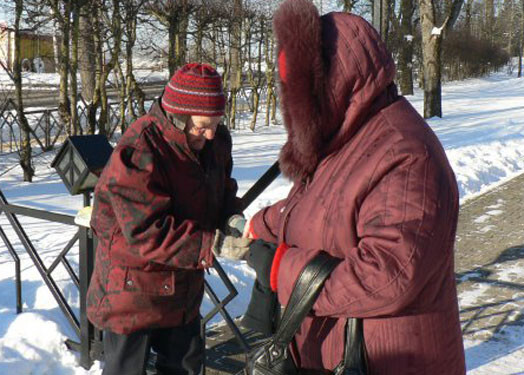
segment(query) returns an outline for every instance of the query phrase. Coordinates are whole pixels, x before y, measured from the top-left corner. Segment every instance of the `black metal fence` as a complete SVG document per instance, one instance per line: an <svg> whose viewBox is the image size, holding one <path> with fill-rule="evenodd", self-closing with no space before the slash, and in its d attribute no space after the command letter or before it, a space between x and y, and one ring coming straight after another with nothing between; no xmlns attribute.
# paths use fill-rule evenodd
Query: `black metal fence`
<svg viewBox="0 0 524 375"><path fill-rule="evenodd" d="M30 126L31 138L34 144L40 148L43 152L50 150L62 139L68 135L64 126L61 122L58 113L58 108L47 108L45 109L32 110L24 111ZM12 99L7 99L4 103L0 104L0 154L16 152L20 150L21 128L17 114L15 104ZM108 106L108 134L112 136L120 123L120 102L110 102ZM86 109L87 105L80 96L79 98L78 113L80 128L80 134L88 134L88 114ZM146 100L147 105L150 105L154 99L150 98ZM135 101L132 106L137 107L137 103Z"/></svg>
<svg viewBox="0 0 524 375"><path fill-rule="evenodd" d="M42 152L49 151L58 143L68 135L64 125L60 121L57 107L43 109L27 110L25 113L29 123L31 138L35 147L39 147ZM21 127L18 118L14 101L12 99L8 99L0 104L0 155L8 153L16 152L20 151ZM121 103L118 101L108 102L107 133L112 138L121 122ZM237 112L253 111L253 98L250 86L243 86L239 92L237 98ZM89 134L89 123L86 103L83 99L81 95L79 95L77 108L80 128L78 135ZM153 103L154 95L146 98L145 103L146 109ZM138 105L137 101L133 101L132 105L136 114L138 111ZM131 119L130 116L127 116L128 123Z"/></svg>
<svg viewBox="0 0 524 375"><path fill-rule="evenodd" d="M94 264L96 239L94 238L90 229L75 224L73 216L49 212L42 210L10 204L0 189L0 215L5 215L11 227L39 273L79 340L68 339L66 343L69 348L80 352L80 365L87 369L92 365L93 360L103 359L102 340L102 333L95 328L87 319L86 295ZM75 226L77 230L53 261L50 266L46 266L33 242L19 221L18 216L23 216L43 220L47 222ZM205 291L215 307L202 319L201 332L205 340L206 325L216 314L221 314L229 328L237 339L242 349L247 353L249 345L230 315L226 309L226 305L239 293L221 266L219 262L214 262L214 268L230 293L222 299L218 297L209 283L205 281ZM56 281L53 274L58 265L62 265L79 291L80 309L79 314L75 314L74 310L70 305ZM7 248L14 262L15 268L15 280L17 313L22 312L22 282L20 272L20 259L5 231L0 224L0 237ZM78 273L65 256L76 246L79 246L78 261ZM90 205L90 194L84 194L84 205Z"/></svg>

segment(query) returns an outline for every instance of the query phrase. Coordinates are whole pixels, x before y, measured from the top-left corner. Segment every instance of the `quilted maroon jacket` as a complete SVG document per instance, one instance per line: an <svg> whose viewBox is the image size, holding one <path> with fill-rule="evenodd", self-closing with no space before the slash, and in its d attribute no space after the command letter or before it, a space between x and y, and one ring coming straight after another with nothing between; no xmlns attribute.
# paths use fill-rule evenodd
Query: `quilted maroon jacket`
<svg viewBox="0 0 524 375"><path fill-rule="evenodd" d="M252 220L254 233L265 240L290 245L281 260L278 275L278 296L283 306L287 303L295 281L306 263L321 250L343 260L330 276L313 308L295 337L295 358L301 368L331 370L341 361L344 345L344 324L347 317L364 317L364 333L371 375L464 375L465 367L454 272L453 250L458 210L458 193L455 178L444 151L434 133L406 100L395 95L393 62L376 32L360 17L342 13L327 14L320 20L306 11L309 1L294 0L286 2L275 17L275 30L279 47L285 51L287 70L281 98L289 138L280 156L282 170L296 182L287 198L257 213ZM313 50L320 42L330 59L329 69L312 72L315 82L304 82L308 68L301 65L314 66L317 56ZM318 158L295 157L308 150ZM287 38L297 30L304 31L303 37ZM322 91L307 92L304 87L320 87ZM321 22L322 36L314 32ZM288 16L295 11L300 17Z"/></svg>
<svg viewBox="0 0 524 375"><path fill-rule="evenodd" d="M88 293L87 310L89 319L96 327L124 334L147 328L174 326L187 323L197 316L203 295L204 269L212 265L213 259L211 246L216 228L222 225L228 215L236 212L236 181L230 177L232 168L231 139L227 129L220 124L213 141L207 143L199 158L190 150L184 133L169 122L159 105L155 103L149 113L136 121L127 130L115 149L96 187L91 225L98 239L95 265Z"/></svg>

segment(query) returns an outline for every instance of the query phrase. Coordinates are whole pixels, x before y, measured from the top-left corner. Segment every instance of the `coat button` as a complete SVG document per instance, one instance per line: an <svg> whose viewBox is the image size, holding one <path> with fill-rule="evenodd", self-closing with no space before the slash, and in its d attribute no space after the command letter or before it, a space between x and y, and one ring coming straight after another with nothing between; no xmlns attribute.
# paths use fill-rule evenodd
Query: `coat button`
<svg viewBox="0 0 524 375"><path fill-rule="evenodd" d="M207 265L207 263L205 259L202 259L201 262L202 265L205 266Z"/></svg>
<svg viewBox="0 0 524 375"><path fill-rule="evenodd" d="M285 211L286 207L287 206L284 206L280 209L280 213L283 213Z"/></svg>
<svg viewBox="0 0 524 375"><path fill-rule="evenodd" d="M129 286L132 286L133 285L133 281L132 280L129 280L125 283Z"/></svg>
<svg viewBox="0 0 524 375"><path fill-rule="evenodd" d="M169 289L170 291L170 286L168 284L164 284L163 286L164 290L168 291Z"/></svg>

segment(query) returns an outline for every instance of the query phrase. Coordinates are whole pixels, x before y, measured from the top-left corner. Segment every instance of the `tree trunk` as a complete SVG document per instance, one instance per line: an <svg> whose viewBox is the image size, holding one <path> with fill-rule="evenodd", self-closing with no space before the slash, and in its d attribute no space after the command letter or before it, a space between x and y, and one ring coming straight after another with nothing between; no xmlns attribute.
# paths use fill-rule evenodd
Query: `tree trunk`
<svg viewBox="0 0 524 375"><path fill-rule="evenodd" d="M203 17L204 17L203 13L204 11L202 7L196 14L196 18L195 22L196 24L195 39L195 48L196 52L195 61L202 63L203 61L203 46L204 22Z"/></svg>
<svg viewBox="0 0 524 375"><path fill-rule="evenodd" d="M105 121L102 125L96 117L97 111L101 104L101 87L100 87L102 72L104 68L103 47L103 42L101 36L101 23L100 16L101 10L96 5L92 10L90 17L93 30L94 57L95 65L95 73L94 71L95 78L92 102L88 103L87 114L88 112L89 132L90 134L94 134L98 126L99 133L104 135L106 134Z"/></svg>
<svg viewBox="0 0 524 375"><path fill-rule="evenodd" d="M120 105L119 122L122 135L126 129L126 108L132 108L132 101L129 101L131 94L127 91L126 78L123 72L122 67L119 60L117 60L115 67L116 74L117 78L117 86L119 93Z"/></svg>
<svg viewBox="0 0 524 375"><path fill-rule="evenodd" d="M229 106L230 120L229 125L230 129L235 129L236 117L236 97L241 85L241 50L242 22L242 0L234 0L232 20L231 21L231 35L230 58L230 108Z"/></svg>
<svg viewBox="0 0 524 375"><path fill-rule="evenodd" d="M109 118L109 107L106 86L107 79L110 73L115 67L121 50L122 30L121 25L120 0L112 0L112 4L113 12L112 17L111 32L114 42L112 47L109 61L107 63L103 63L97 87L98 87L100 94L100 115L98 120L99 128L101 133L108 134L108 130L110 130L111 124L108 124ZM104 60L101 50L100 51L102 63Z"/></svg>
<svg viewBox="0 0 524 375"><path fill-rule="evenodd" d="M345 12L350 13L352 11L354 4L354 0L343 0L343 7L342 11Z"/></svg>
<svg viewBox="0 0 524 375"><path fill-rule="evenodd" d="M79 54L78 58L79 62L79 69L82 86L82 97L86 103L92 103L94 94L96 75L96 53L94 40L93 36L94 32L93 26L89 19L90 6L87 5L81 8L79 23Z"/></svg>
<svg viewBox="0 0 524 375"><path fill-rule="evenodd" d="M187 31L189 23L189 14L187 0L182 0L182 8L180 13L180 17L176 37L176 70L186 63L187 39Z"/></svg>
<svg viewBox="0 0 524 375"><path fill-rule="evenodd" d="M138 104L138 111L140 116L145 115L145 95L141 88L137 84L133 71L133 50L136 40L137 15L138 9L133 8L126 19L126 25L125 25L127 33L126 50L126 87L128 107L128 113L130 114L132 121L136 120L136 115L134 109L134 98L136 97Z"/></svg>
<svg viewBox="0 0 524 375"><path fill-rule="evenodd" d="M246 34L246 40L248 51L248 67L249 65L248 75L252 91L253 98L252 117L251 122L249 126L252 131L255 131L256 124L258 116L259 108L262 70L262 46L264 42L264 21L261 17L259 25L260 29L258 40L256 72L253 72L251 61L251 46L252 42L251 39L253 34L252 31L252 25L253 19L249 22Z"/></svg>
<svg viewBox="0 0 524 375"><path fill-rule="evenodd" d="M523 76L522 72L523 70L522 63L524 52L524 0L521 0L521 23L520 44L519 52L518 71L518 76L519 78Z"/></svg>
<svg viewBox="0 0 524 375"><path fill-rule="evenodd" d="M79 15L81 4L78 3L81 1L74 1L72 9L72 18L71 41L71 62L70 66L71 84L70 101L71 105L70 109L71 117L72 133L73 135L80 134L81 132L80 124L78 116L78 110L77 106L78 92L77 74L78 68L78 52L79 30Z"/></svg>
<svg viewBox="0 0 524 375"><path fill-rule="evenodd" d="M513 0L505 0L504 3L504 9L506 12L505 14L509 16L509 23L510 27L506 29L507 31L508 36L507 43L507 48L509 56L511 57L514 49L513 46L513 42L515 29L511 26L515 24L515 18L514 5Z"/></svg>
<svg viewBox="0 0 524 375"><path fill-rule="evenodd" d="M273 91L271 98L271 120L274 125L278 124L277 123L276 116L277 109L277 105L276 96L274 92Z"/></svg>
<svg viewBox="0 0 524 375"><path fill-rule="evenodd" d="M16 0L15 5L14 42L15 46L14 57L13 76L15 87L16 105L18 121L21 128L20 151L20 157L19 161L23 171L24 177L24 181L31 182L34 175L34 169L32 166L32 152L30 140L30 129L26 116L25 118L22 96L21 56L20 22L23 8L23 0Z"/></svg>
<svg viewBox="0 0 524 375"><path fill-rule="evenodd" d="M424 96L424 118L430 118L435 116L442 117L441 98L441 36L434 31L435 26L435 18L433 5L431 0L419 0L419 4L422 33L423 78Z"/></svg>
<svg viewBox="0 0 524 375"><path fill-rule="evenodd" d="M185 63L186 55L185 57L186 49L187 30L189 23L189 9L188 0L180 0L176 6L173 4L167 9L167 16L162 13L162 9L155 11L154 15L168 27L168 64L170 77L175 73L177 69Z"/></svg>
<svg viewBox="0 0 524 375"><path fill-rule="evenodd" d="M467 0L465 8L465 14L464 27L466 31L469 35L472 35L471 23L472 15L472 10L473 0Z"/></svg>
<svg viewBox="0 0 524 375"><path fill-rule="evenodd" d="M390 37L389 32L389 24L391 7L390 6L390 0L373 0L376 1L382 1L382 5L381 10L382 8L381 27L381 36L384 42L385 42L388 46Z"/></svg>
<svg viewBox="0 0 524 375"><path fill-rule="evenodd" d="M401 16L400 33L402 37L400 47L398 63L399 69L399 84L402 95L413 95L413 26L412 19L415 7L413 0L401 0Z"/></svg>
<svg viewBox="0 0 524 375"><path fill-rule="evenodd" d="M272 106L274 99L275 74L274 51L274 40L273 35L269 27L264 38L265 51L266 73L267 90L266 97L266 126L270 126L270 120L274 117L274 113L272 116L271 113Z"/></svg>
<svg viewBox="0 0 524 375"><path fill-rule="evenodd" d="M493 42L494 32L494 17L495 19L494 12L495 12L494 5L494 1L492 0L485 0L485 25L484 29L485 35L485 39L491 42Z"/></svg>
<svg viewBox="0 0 524 375"><path fill-rule="evenodd" d="M452 4L447 9L442 26L439 28L436 27L436 21L435 6L432 0L419 0L419 10L421 23L422 37L423 76L424 96L424 118L430 118L435 116L442 117L441 92L441 52L443 33L450 30L453 26L457 19L464 0L453 0Z"/></svg>
<svg viewBox="0 0 524 375"><path fill-rule="evenodd" d="M61 59L60 54L60 50L61 40L60 38L61 32L58 21L58 15L56 15L53 7L51 7L51 16L53 20L52 22L53 38L53 53L55 69L55 72L58 72Z"/></svg>
<svg viewBox="0 0 524 375"><path fill-rule="evenodd" d="M59 97L58 112L62 123L66 128L67 133L71 135L71 121L70 104L68 92L69 82L68 83L70 58L70 33L71 11L71 0L64 0L64 14L62 15L60 25L62 33L61 48L59 70L60 81L59 92ZM59 13L59 10L55 10L56 13Z"/></svg>

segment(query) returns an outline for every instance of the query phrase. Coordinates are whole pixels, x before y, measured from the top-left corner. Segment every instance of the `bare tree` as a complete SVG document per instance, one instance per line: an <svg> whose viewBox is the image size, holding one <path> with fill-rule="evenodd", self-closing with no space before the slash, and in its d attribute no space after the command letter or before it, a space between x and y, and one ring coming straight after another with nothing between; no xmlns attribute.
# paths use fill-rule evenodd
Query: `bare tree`
<svg viewBox="0 0 524 375"><path fill-rule="evenodd" d="M30 140L30 134L31 130L24 112L24 108L22 96L21 56L20 20L21 20L23 9L23 0L15 0L15 13L14 32L15 36L14 41L15 42L13 78L15 86L16 105L18 121L21 128L20 153L20 159L19 161L24 173L24 181L31 182L34 175L34 169L32 165L32 152Z"/></svg>
<svg viewBox="0 0 524 375"><path fill-rule="evenodd" d="M93 5L91 1L87 1L85 5L80 9L79 22L78 58L79 70L82 86L82 96L84 100L88 105L92 102L95 88L96 53L93 35L93 26L89 19L91 10Z"/></svg>
<svg viewBox="0 0 524 375"><path fill-rule="evenodd" d="M144 8L168 29L168 41L169 45L168 58L169 75L172 76L178 67L184 64L186 59L187 31L190 13L194 7L193 3L188 0L149 0Z"/></svg>
<svg viewBox="0 0 524 375"><path fill-rule="evenodd" d="M49 6L51 7L53 16L57 22L60 30L61 37L59 63L58 69L60 77L59 99L58 112L62 123L66 128L69 134L71 134L71 119L69 93L70 41L71 16L72 6L72 0L47 0Z"/></svg>
<svg viewBox="0 0 524 375"><path fill-rule="evenodd" d="M235 128L237 104L237 94L241 88L242 80L241 50L242 24L243 13L242 0L233 0L233 7L232 18L230 26L230 59L229 66L230 64L229 87L230 92L229 101L229 126L232 130Z"/></svg>
<svg viewBox="0 0 524 375"><path fill-rule="evenodd" d="M492 43L494 38L495 14L495 10L494 1L492 0L484 0L485 10L485 19L484 32L485 34L484 38Z"/></svg>
<svg viewBox="0 0 524 375"><path fill-rule="evenodd" d="M250 129L254 132L259 111L260 93L263 81L262 64L262 48L264 41L264 37L266 26L264 17L252 14L246 18L246 32L247 64L248 68L247 75L252 94L252 119L250 125ZM252 45L255 41L255 56L253 56ZM257 39L253 40L256 35L257 35Z"/></svg>
<svg viewBox="0 0 524 375"><path fill-rule="evenodd" d="M93 35L95 44L96 56L96 79L92 107L90 115L94 117L98 108L101 110L97 120L90 119L91 124L97 123L100 134L108 134L109 106L107 92L107 83L109 75L116 66L121 50L122 33L120 7L120 0L112 0L109 7L105 4L105 0L94 0L94 5L91 12L91 23L93 26Z"/></svg>
<svg viewBox="0 0 524 375"><path fill-rule="evenodd" d="M424 117L429 118L435 116L442 117L441 88L442 75L441 70L441 55L442 41L445 32L451 30L458 17L464 0L454 0L450 7L449 7L442 23L438 26L438 20L436 12L437 7L434 0L418 0L419 4L422 33L423 80L424 96Z"/></svg>
<svg viewBox="0 0 524 375"><path fill-rule="evenodd" d="M415 9L415 5L414 0L401 0L399 16L400 21L396 20L392 17L395 21L395 28L398 40L398 69L397 73L400 90L403 95L413 95L413 57L414 49L413 45L414 41L413 16Z"/></svg>
<svg viewBox="0 0 524 375"><path fill-rule="evenodd" d="M520 20L520 38L519 59L519 68L518 77L522 77L522 58L524 54L524 0L520 0L521 7Z"/></svg>
<svg viewBox="0 0 524 375"><path fill-rule="evenodd" d="M345 12L349 13L352 12L358 0L337 0L338 4L342 7L342 11Z"/></svg>
<svg viewBox="0 0 524 375"><path fill-rule="evenodd" d="M133 51L137 38L137 29L138 17L140 10L146 2L146 0L125 0L123 4L123 15L125 42L125 59L126 63L125 84L125 89L127 109L132 119L136 119L136 115L134 110L133 103L134 99L136 98L138 102L138 109L139 115L145 115L145 95L141 88L137 84L133 71Z"/></svg>
<svg viewBox="0 0 524 375"><path fill-rule="evenodd" d="M80 9L84 4L85 0L78 0L73 2L72 6L71 35L71 45L70 70L71 87L70 94L70 100L71 128L70 133L75 135L81 132L78 114L78 84L77 80L78 65L79 34L79 27Z"/></svg>

